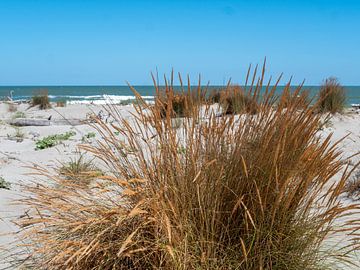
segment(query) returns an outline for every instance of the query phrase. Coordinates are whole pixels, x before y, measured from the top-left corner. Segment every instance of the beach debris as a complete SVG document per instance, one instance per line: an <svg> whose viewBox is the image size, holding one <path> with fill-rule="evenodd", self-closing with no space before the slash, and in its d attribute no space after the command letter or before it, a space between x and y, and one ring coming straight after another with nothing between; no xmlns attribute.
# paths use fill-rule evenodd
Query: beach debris
<svg viewBox="0 0 360 270"><path fill-rule="evenodd" d="M38 119L23 118L19 118L15 119L7 120L8 124L15 126L48 126L50 125L50 121L46 119Z"/></svg>
<svg viewBox="0 0 360 270"><path fill-rule="evenodd" d="M15 119L10 119L6 120L7 123L14 126L40 126L61 125L69 125L73 126L76 125L80 125L84 123L84 121L77 119L55 119L51 121L49 119L33 118L19 118Z"/></svg>

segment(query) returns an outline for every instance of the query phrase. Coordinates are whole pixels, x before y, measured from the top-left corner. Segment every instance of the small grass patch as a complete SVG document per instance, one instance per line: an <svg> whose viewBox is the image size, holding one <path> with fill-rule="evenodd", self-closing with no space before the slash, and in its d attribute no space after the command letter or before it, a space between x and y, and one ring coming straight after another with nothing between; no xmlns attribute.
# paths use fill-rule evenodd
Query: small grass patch
<svg viewBox="0 0 360 270"><path fill-rule="evenodd" d="M57 134L48 136L42 139L37 141L36 144L35 150L40 150L52 147L56 145L65 140L67 140L71 137L77 134L75 133L77 132L72 131L61 134Z"/></svg>
<svg viewBox="0 0 360 270"><path fill-rule="evenodd" d="M8 112L16 112L17 110L17 106L15 104L11 103L7 103L8 107Z"/></svg>
<svg viewBox="0 0 360 270"><path fill-rule="evenodd" d="M84 154L80 154L79 157L71 159L68 163L62 164L59 170L59 174L66 180L70 180L82 186L88 186L93 179L102 175L104 173L94 164L93 159L89 160L86 159Z"/></svg>
<svg viewBox="0 0 360 270"><path fill-rule="evenodd" d="M25 134L22 130L21 128L17 127L15 127L15 133L11 135L9 134L7 134L8 139L12 140L16 140L16 142L22 142L25 136Z"/></svg>
<svg viewBox="0 0 360 270"><path fill-rule="evenodd" d="M82 137L82 142L85 142L92 138L95 138L96 134L94 132L90 132L86 134Z"/></svg>
<svg viewBox="0 0 360 270"><path fill-rule="evenodd" d="M67 100L60 100L62 101L57 101L56 103L56 107L66 107L67 102L65 101Z"/></svg>
<svg viewBox="0 0 360 270"><path fill-rule="evenodd" d="M10 190L11 186L12 185L8 182L2 177L0 177L0 189L5 189Z"/></svg>
<svg viewBox="0 0 360 270"><path fill-rule="evenodd" d="M13 116L12 118L14 119L21 118L26 118L26 114L25 113L21 111L17 111Z"/></svg>

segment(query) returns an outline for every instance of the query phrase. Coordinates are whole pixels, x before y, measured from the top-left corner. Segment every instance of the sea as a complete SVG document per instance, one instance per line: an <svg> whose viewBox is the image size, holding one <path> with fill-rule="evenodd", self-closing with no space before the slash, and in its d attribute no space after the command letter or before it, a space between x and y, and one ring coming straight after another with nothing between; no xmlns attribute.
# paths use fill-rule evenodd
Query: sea
<svg viewBox="0 0 360 270"><path fill-rule="evenodd" d="M74 104L78 103L87 104L105 104L109 102L117 104L136 99L134 93L129 86L0 86L0 100L3 100L11 96L14 101L25 101L31 99L32 96L40 93L47 92L51 101L65 101L69 104ZM347 97L347 105L356 104L360 104L360 86L345 86L344 85ZM154 86L142 86L133 86L136 91L146 100L153 100L155 94L155 90ZM303 86L303 89L309 90L310 96L313 97L319 93L320 87L318 86ZM215 85L207 87L209 92L214 89L219 89L224 87L222 86ZM277 86L277 93L280 94L284 88L284 86ZM180 91L181 87L175 87L175 89ZM296 89L295 85L292 89Z"/></svg>

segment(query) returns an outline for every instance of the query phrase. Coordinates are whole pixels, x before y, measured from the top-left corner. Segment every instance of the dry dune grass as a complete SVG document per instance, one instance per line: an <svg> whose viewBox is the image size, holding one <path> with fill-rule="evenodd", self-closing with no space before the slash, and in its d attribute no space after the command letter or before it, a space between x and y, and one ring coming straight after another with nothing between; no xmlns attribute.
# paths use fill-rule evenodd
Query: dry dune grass
<svg viewBox="0 0 360 270"><path fill-rule="evenodd" d="M323 113L333 113L331 114L340 113L344 111L346 100L346 96L344 87L342 87L336 78L332 77L326 79L320 90L319 97L318 110Z"/></svg>
<svg viewBox="0 0 360 270"><path fill-rule="evenodd" d="M184 87L180 75L179 75L181 87L181 91L174 91L172 86L173 82L173 71L169 82L165 77L164 79L165 85L165 89L162 89L156 86L155 106L160 109L160 114L161 118L166 118L167 114L168 115L173 118L176 117L191 117L196 114L196 112L202 104L204 104L206 100L207 88L202 88L200 82L200 77L199 79L199 83L197 87L191 87L190 83L190 79L188 76L188 83L187 87ZM156 84L154 76L153 78L154 85Z"/></svg>
<svg viewBox="0 0 360 270"><path fill-rule="evenodd" d="M24 263L37 269L277 269L328 269L327 260L331 259L346 262L348 250L359 248L355 243L341 250L327 250L323 243L329 235L348 233L350 238L357 239L359 226L355 216L351 216L360 206L356 203L344 206L340 200L345 183L352 171L341 158L336 144L330 144L330 137L319 139L317 133L321 116L313 112L317 109L299 99L281 97L279 101L274 96L276 86L266 88L266 95L259 96L264 76L264 68L258 79L255 71L252 85L244 89L245 93L258 101L256 116L247 114L218 117L208 112L206 119L200 119L198 102L184 107L185 118L181 129L172 129L171 118L175 115L170 105L165 111L163 105L158 103L151 107L143 103L147 110L140 110L140 104L134 121L122 119L114 106L108 108L117 122L111 126L99 120L94 126L104 139L96 145L82 145L83 149L91 152L107 166L107 175L90 188L81 188L70 181L62 184L61 190L54 183L61 181L51 172L38 168L37 172L47 178L48 182L26 187L29 197L23 199L21 203L30 209L29 218L23 218L17 221L23 228L21 235L25 253L30 255ZM166 86L166 104L172 104L175 95L171 83ZM348 221L340 228L333 226L334 222L349 214ZM331 180L335 174L342 174L336 183ZM293 95L298 96L301 91L299 87ZM122 136L114 135L115 130ZM299 110L300 101L303 110Z"/></svg>

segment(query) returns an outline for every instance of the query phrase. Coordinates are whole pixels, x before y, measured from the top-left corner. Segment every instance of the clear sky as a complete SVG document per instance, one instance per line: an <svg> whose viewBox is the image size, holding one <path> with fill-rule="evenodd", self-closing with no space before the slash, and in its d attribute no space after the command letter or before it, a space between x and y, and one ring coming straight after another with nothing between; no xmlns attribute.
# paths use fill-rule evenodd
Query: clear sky
<svg viewBox="0 0 360 270"><path fill-rule="evenodd" d="M269 74L274 76L284 71L284 77L288 78L292 75L296 84L306 78L306 84L319 84L325 77L333 75L338 77L343 84L352 85L360 85L360 0L333 0L267 1L263 0L235 1L225 0L221 1L151 0L146 1L74 0L0 0L0 85L123 85L126 80L135 85L151 84L150 72L158 69L160 73L169 73L172 68L185 74L189 73L195 80L196 74L201 73L205 81L209 81L213 84L222 84L231 77L234 82L242 82L249 64L261 63L267 57Z"/></svg>

